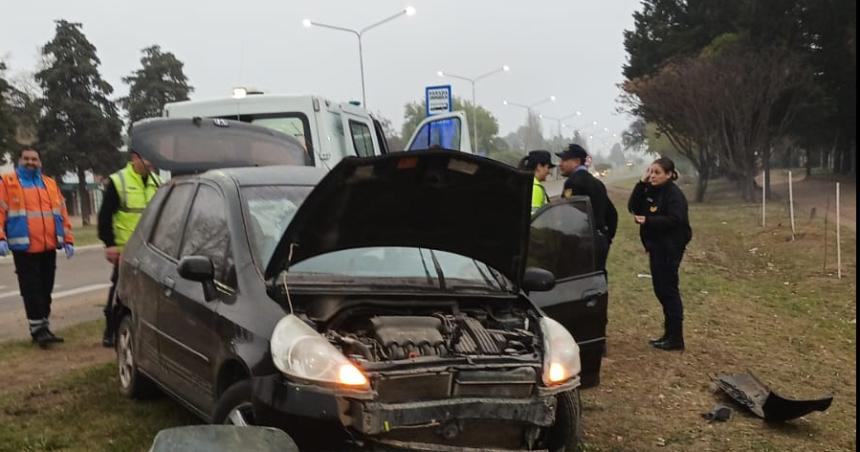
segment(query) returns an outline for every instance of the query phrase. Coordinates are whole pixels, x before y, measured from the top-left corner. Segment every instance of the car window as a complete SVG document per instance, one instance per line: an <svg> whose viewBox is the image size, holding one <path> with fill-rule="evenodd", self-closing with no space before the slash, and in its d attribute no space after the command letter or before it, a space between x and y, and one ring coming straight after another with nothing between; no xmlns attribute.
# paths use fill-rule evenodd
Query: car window
<svg viewBox="0 0 860 452"><path fill-rule="evenodd" d="M226 281L225 269L230 267L232 256L230 249L229 232L226 214L226 206L223 198L218 190L208 185L201 184L195 197L186 226L186 230L180 256L206 256L212 261L215 273L215 278L220 281Z"/></svg>
<svg viewBox="0 0 860 452"><path fill-rule="evenodd" d="M296 211L313 187L301 186L249 186L242 188L242 198L246 213L246 225L255 261L260 271L264 270L269 261L274 250Z"/></svg>
<svg viewBox="0 0 860 452"><path fill-rule="evenodd" d="M358 156L363 157L373 156L374 155L372 138L370 129L366 124L352 120L349 120L349 126L354 148Z"/></svg>
<svg viewBox="0 0 860 452"><path fill-rule="evenodd" d="M152 245L172 258L176 258L179 248L184 221L195 185L186 183L174 186L163 205L153 232L151 241Z"/></svg>
<svg viewBox="0 0 860 452"><path fill-rule="evenodd" d="M425 124L416 135L415 139L408 150L423 150L437 148L453 150L459 150L461 145L460 140L460 128L461 126L459 118L447 118L430 122Z"/></svg>
<svg viewBox="0 0 860 452"><path fill-rule="evenodd" d="M588 213L588 204L584 201L572 201L552 206L538 213L531 225L528 266L542 268L553 273L559 280L595 271L593 226Z"/></svg>

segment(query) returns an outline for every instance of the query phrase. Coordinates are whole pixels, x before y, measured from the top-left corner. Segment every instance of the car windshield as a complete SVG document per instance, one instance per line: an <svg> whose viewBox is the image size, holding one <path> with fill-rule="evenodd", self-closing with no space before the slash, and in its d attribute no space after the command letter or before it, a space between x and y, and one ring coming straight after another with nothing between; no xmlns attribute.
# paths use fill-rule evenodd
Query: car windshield
<svg viewBox="0 0 860 452"><path fill-rule="evenodd" d="M492 290L505 290L513 285L503 276L485 264L467 257L443 251L406 247L368 247L333 252L307 259L290 267L290 278L294 283L323 284L337 284L350 283L392 286L420 286L429 288ZM264 270L289 223L312 187L300 186L251 186L242 188L243 200L247 213L249 234L255 261L260 271Z"/></svg>
<svg viewBox="0 0 860 452"><path fill-rule="evenodd" d="M242 188L242 196L247 214L247 228L256 264L262 272L269 261L285 230L297 210L313 187L307 186L294 186L281 185L277 186L250 186Z"/></svg>

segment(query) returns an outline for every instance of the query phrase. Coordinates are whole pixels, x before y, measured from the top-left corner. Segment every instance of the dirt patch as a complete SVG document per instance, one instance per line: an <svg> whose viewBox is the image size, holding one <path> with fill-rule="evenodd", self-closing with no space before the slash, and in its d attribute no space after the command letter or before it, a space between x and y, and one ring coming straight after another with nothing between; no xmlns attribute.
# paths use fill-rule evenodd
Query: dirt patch
<svg viewBox="0 0 860 452"><path fill-rule="evenodd" d="M114 350L105 348L99 342L101 323L96 321L62 331L66 342L54 345L44 351L30 342L3 343L4 352L0 357L0 379L3 383L3 394L13 393L44 384L70 372L80 369L85 369L115 360Z"/></svg>

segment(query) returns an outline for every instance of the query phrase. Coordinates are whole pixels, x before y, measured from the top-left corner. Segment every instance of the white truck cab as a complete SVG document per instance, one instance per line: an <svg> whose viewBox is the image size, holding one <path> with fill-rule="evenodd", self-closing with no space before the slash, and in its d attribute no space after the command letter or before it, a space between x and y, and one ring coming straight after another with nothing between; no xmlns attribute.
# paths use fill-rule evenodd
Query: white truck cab
<svg viewBox="0 0 860 452"><path fill-rule="evenodd" d="M344 157L381 155L401 149L389 149L387 141L380 122L364 109L351 103L337 103L316 95L308 94L281 95L277 94L249 94L245 96L197 101L186 101L166 104L163 111L163 117L176 118L207 117L238 120L269 127L297 138L313 156L314 166L329 169ZM405 150L410 151L434 148L442 148L472 153L469 129L465 116L461 111L427 117L416 129Z"/></svg>

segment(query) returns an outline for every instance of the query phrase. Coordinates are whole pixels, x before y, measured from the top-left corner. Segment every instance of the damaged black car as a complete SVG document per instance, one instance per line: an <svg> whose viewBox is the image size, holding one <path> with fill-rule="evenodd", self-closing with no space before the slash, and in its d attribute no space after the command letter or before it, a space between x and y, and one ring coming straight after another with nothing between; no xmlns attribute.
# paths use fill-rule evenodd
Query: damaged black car
<svg viewBox="0 0 860 452"><path fill-rule="evenodd" d="M275 146L278 133L227 121L157 120L135 129L131 145L157 166L177 173L212 170L171 179L152 200L122 255L116 303L122 309L117 348L121 392L136 398L157 387L168 393L208 422L275 426L286 430L304 450L343 449L342 445L427 450L575 450L583 435L579 391L584 374L596 379L605 331L605 277L593 268L593 227L587 198L551 205L531 219L529 203L533 177L503 164L464 153L440 151L345 159L327 173L304 165L311 159L299 144L286 141ZM207 162L206 150L226 143L248 151L228 166L255 166L254 151L266 156L266 165L282 162L289 166L226 168L216 157ZM588 363L582 362L578 342L589 351ZM577 337L577 323L590 337Z"/></svg>

